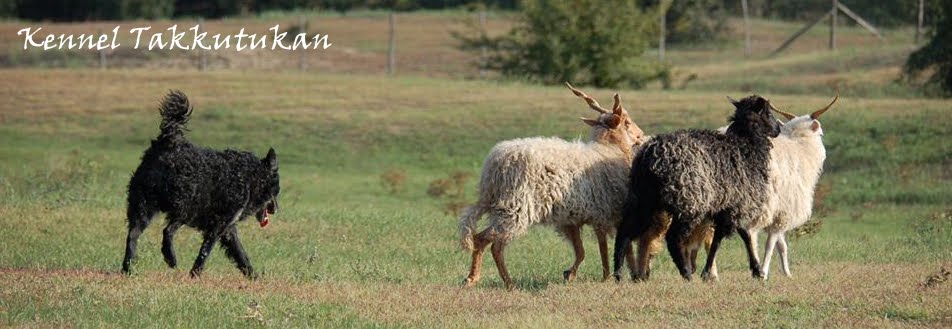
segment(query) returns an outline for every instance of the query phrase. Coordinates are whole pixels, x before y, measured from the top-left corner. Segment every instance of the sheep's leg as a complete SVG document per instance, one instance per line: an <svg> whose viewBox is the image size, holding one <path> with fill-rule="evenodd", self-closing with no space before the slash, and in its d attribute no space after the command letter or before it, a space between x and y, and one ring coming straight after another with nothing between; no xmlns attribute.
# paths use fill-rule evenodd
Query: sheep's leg
<svg viewBox="0 0 952 329"><path fill-rule="evenodd" d="M757 253L755 244L756 242L756 235L752 235L748 230L739 228L738 227L737 231L744 243L747 251L748 258L749 264L749 268L754 278L762 279L763 275L760 269L761 268Z"/></svg>
<svg viewBox="0 0 952 329"><path fill-rule="evenodd" d="M632 244L630 242L625 250L625 256L627 264L628 269L634 279L634 274L638 272L637 262ZM646 276L650 274L650 267L651 255L648 259L649 267L646 272Z"/></svg>
<svg viewBox="0 0 952 329"><path fill-rule="evenodd" d="M602 281L606 281L610 276L609 261L609 257L607 247L607 233L603 230L595 229L595 233L598 243L599 251L601 262L603 272ZM631 254L630 252L627 254Z"/></svg>
<svg viewBox="0 0 952 329"><path fill-rule="evenodd" d="M787 244L785 240L785 234L780 234L777 244L778 253L781 259L782 270L787 277L792 277L789 267L787 248Z"/></svg>
<svg viewBox="0 0 952 329"><path fill-rule="evenodd" d="M509 275L505 264L504 255L504 250L507 243L500 241L493 242L491 251L498 270L500 276L505 285L507 290L513 291L514 285Z"/></svg>
<svg viewBox="0 0 952 329"><path fill-rule="evenodd" d="M684 229L684 224L673 222L666 235L666 239L669 252L680 274L685 280L689 281L692 279L692 275L684 256L685 256L685 250L680 240L680 238Z"/></svg>
<svg viewBox="0 0 952 329"><path fill-rule="evenodd" d="M487 237L489 229L487 229L474 236L474 247L472 255L472 260L470 272L468 276L463 283L465 287L472 287L480 280L481 274L481 269L483 258L482 256L485 249L491 242Z"/></svg>
<svg viewBox="0 0 952 329"><path fill-rule="evenodd" d="M631 231L633 231L632 225L632 221L624 220L620 225L617 231L614 246L614 255L613 259L614 267L614 276L617 282L621 280L621 267L624 262L624 254L631 249Z"/></svg>
<svg viewBox="0 0 952 329"><path fill-rule="evenodd" d="M768 279L770 266L772 256L775 246L779 244L779 235L775 233L768 233L767 242L766 241L764 260L762 264L761 271L763 274L764 280Z"/></svg>
<svg viewBox="0 0 952 329"><path fill-rule="evenodd" d="M573 265L563 272L563 276L566 281L569 282L573 281L576 277L578 268L583 261L585 256L584 248L581 240L580 231L581 227L576 225L577 226L564 226L559 228L559 229L571 243L574 251L575 259Z"/></svg>
<svg viewBox="0 0 952 329"><path fill-rule="evenodd" d="M713 232L713 229L709 228L705 228L706 233L704 235L703 242L707 253L709 254L711 249ZM718 276L717 268L716 264L716 260L711 264L710 274L715 280Z"/></svg>
<svg viewBox="0 0 952 329"><path fill-rule="evenodd" d="M715 225L714 235L708 252L706 264L704 269L701 275L704 280L709 282L712 281L716 281L718 278L715 265L716 254L719 248L719 246L724 237L730 233L731 228L723 225Z"/></svg>
<svg viewBox="0 0 952 329"><path fill-rule="evenodd" d="M690 273L695 273L697 266L696 261L698 252L698 248L695 247L697 246L691 246L687 249L690 249L686 252L688 253L687 258L689 262L690 269Z"/></svg>

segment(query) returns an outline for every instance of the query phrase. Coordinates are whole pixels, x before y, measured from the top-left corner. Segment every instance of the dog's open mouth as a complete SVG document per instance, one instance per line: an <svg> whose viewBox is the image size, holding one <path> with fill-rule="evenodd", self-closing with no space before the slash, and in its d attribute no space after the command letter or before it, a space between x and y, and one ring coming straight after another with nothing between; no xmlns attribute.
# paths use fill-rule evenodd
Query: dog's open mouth
<svg viewBox="0 0 952 329"><path fill-rule="evenodd" d="M259 222L260 227L264 228L268 226L270 222L270 214L274 214L276 210L276 207L273 200L266 205L264 209L263 208L257 217Z"/></svg>
<svg viewBox="0 0 952 329"><path fill-rule="evenodd" d="M270 218L269 214L266 210L262 210L262 216L261 214L262 219L259 220L259 226L263 228L268 226L270 222Z"/></svg>

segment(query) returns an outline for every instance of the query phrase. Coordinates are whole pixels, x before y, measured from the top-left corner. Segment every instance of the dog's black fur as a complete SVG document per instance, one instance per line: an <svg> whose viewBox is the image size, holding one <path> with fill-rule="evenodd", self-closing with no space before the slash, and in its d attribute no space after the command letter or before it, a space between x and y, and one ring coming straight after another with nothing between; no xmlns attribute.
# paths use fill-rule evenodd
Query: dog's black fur
<svg viewBox="0 0 952 329"><path fill-rule="evenodd" d="M640 239L637 272L632 274L634 280L647 279L648 274L647 249L646 232L659 232L665 224L662 212L670 213L671 221L666 236L669 252L684 279L690 280L692 269L684 258L682 241L702 222L713 219L715 233L708 255L708 261L703 273L707 279L721 239L736 230L747 246L751 271L755 277L761 275L749 232L739 228L741 224L756 219L767 204L768 165L772 144L769 139L780 134L780 124L771 114L769 101L754 94L739 101L731 100L736 109L728 129L724 134L711 130L687 130L654 136L637 154L631 169L629 198L616 236L614 260L615 277L619 279L623 253L629 247L632 239Z"/></svg>
<svg viewBox="0 0 952 329"><path fill-rule="evenodd" d="M259 159L252 153L232 150L218 151L193 145L183 135L192 110L186 95L178 91L171 91L164 99L160 108L162 119L160 134L146 151L128 186L128 233L122 271L128 274L136 253L137 239L159 211L167 214L167 224L164 230L162 248L165 262L174 269L177 263L173 247L174 233L184 224L203 232L204 241L190 273L193 278L199 276L215 243L219 241L227 254L245 276L253 279L256 275L240 243L236 226L238 221L254 214L263 227L270 215L277 211L277 198L280 188L276 154L272 148L264 159Z"/></svg>

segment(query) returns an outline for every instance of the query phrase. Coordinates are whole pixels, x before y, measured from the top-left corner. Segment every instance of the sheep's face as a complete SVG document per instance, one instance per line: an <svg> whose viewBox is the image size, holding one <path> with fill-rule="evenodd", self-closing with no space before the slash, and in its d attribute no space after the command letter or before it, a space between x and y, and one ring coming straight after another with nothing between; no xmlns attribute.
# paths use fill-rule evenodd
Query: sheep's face
<svg viewBox="0 0 952 329"><path fill-rule="evenodd" d="M838 94L827 106L808 115L796 116L778 109L772 108L777 113L789 120L787 123L782 126L782 134L793 137L802 137L823 136L823 132L821 124L818 120L819 116L821 115L831 108L838 98Z"/></svg>
<svg viewBox="0 0 952 329"><path fill-rule="evenodd" d="M575 95L584 99L590 108L600 114L597 119L580 118L587 124L592 127L591 138L593 141L604 144L611 144L618 145L626 150L630 150L632 146L637 146L643 144L646 140L644 133L636 123L632 120L627 111L621 104L620 96L616 93L614 96L614 103L611 111L605 109L600 106L596 100L572 86L570 83L566 82L566 85Z"/></svg>
<svg viewBox="0 0 952 329"><path fill-rule="evenodd" d="M757 95L752 95L738 101L728 97L736 109L734 114L731 118L732 122L727 131L729 133L748 136L762 136L777 137L782 129L780 123L772 114L770 110L774 108L767 99Z"/></svg>
<svg viewBox="0 0 952 329"><path fill-rule="evenodd" d="M596 119L590 119L582 118L583 122L592 127L591 136L592 140L604 144L613 144L625 147L637 146L643 144L645 140L644 133L640 128L630 117L625 109L619 106L610 113L602 114Z"/></svg>
<svg viewBox="0 0 952 329"><path fill-rule="evenodd" d="M782 126L782 134L788 136L800 138L801 137L822 136L823 132L820 121L811 118L807 115L803 115L795 118L789 121Z"/></svg>

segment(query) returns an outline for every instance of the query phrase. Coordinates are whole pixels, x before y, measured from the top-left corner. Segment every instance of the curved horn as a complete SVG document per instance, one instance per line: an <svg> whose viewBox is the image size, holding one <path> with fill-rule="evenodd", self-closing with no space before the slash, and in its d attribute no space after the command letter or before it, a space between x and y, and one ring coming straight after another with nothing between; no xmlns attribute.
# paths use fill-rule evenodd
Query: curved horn
<svg viewBox="0 0 952 329"><path fill-rule="evenodd" d="M834 98L828 105L821 109L814 112L810 115L811 119L816 119L821 115L830 109L833 104L838 100L838 93L837 93Z"/></svg>
<svg viewBox="0 0 952 329"><path fill-rule="evenodd" d="M775 107L768 101L768 108L773 111L779 114L788 120L793 120L796 116L790 113L780 110Z"/></svg>
<svg viewBox="0 0 952 329"><path fill-rule="evenodd" d="M565 84L576 96L581 97L586 101L590 108L598 112L603 114L610 113L609 111L601 107L596 100L586 94L575 88L568 82L566 80Z"/></svg>

